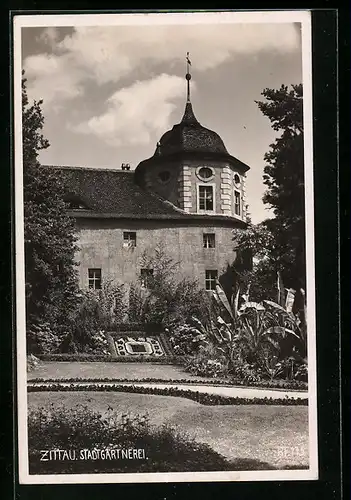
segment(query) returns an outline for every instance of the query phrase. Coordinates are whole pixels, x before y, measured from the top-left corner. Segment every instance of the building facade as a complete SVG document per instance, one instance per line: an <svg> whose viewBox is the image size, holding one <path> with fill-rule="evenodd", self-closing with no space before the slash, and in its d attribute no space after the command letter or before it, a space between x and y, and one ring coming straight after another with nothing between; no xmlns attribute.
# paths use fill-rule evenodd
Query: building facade
<svg viewBox="0 0 351 500"><path fill-rule="evenodd" d="M145 255L152 255L155 249L161 247L174 262L179 263L179 276L190 277L197 280L201 286L209 290L213 289L216 281L236 259L232 229L246 227L246 208L245 187L246 175L249 167L230 154L218 134L202 126L195 116L190 99L190 73L186 75L187 81L187 99L183 116L180 122L162 136L157 145L153 156L143 161L132 171L127 164L116 170L79 167L60 167L66 186L69 213L75 220L79 239L78 244L79 277L81 287L100 288L105 279L112 279L127 286L138 281L146 287L147 276L153 273L153 269L145 266Z"/></svg>

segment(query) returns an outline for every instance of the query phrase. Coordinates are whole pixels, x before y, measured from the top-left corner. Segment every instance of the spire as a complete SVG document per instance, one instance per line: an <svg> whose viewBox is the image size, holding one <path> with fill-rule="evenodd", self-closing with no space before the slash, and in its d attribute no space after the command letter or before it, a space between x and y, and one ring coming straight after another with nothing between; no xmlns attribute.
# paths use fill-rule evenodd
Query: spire
<svg viewBox="0 0 351 500"><path fill-rule="evenodd" d="M186 56L187 70L186 76L187 84L187 102L191 103L190 102L190 83L191 77L190 70L191 62L189 57L189 53L188 51Z"/></svg>
<svg viewBox="0 0 351 500"><path fill-rule="evenodd" d="M185 76L185 77L187 81L187 94L186 105L183 117L181 121L181 123L195 124L198 123L193 111L192 106L190 99L190 83L191 77L190 70L191 62L189 57L189 53L188 51L186 56L187 72Z"/></svg>

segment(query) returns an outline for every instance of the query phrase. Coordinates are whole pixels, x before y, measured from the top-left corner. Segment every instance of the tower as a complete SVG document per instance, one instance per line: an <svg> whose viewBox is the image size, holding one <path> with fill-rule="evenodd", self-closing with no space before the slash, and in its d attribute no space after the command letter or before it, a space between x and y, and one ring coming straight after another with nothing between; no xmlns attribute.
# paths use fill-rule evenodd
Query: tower
<svg viewBox="0 0 351 500"><path fill-rule="evenodd" d="M245 187L246 173L250 168L233 156L229 154L220 136L215 132L201 125L194 114L190 93L191 79L189 53L187 53L187 72L185 76L187 85L185 110L181 121L163 135L158 142L153 156L139 163L135 171L136 182L143 187L155 192L160 196L188 214L223 215L242 221L246 219L246 204Z"/></svg>

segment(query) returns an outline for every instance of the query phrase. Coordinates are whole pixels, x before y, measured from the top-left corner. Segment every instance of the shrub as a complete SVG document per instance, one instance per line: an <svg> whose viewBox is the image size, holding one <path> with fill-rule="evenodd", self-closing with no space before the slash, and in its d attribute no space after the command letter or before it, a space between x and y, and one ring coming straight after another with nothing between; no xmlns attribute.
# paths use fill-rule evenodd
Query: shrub
<svg viewBox="0 0 351 500"><path fill-rule="evenodd" d="M141 282L132 284L129 294L129 321L158 324L171 329L189 321L193 315L200 317L207 317L210 303L207 293L200 288L196 280L179 277L179 263L173 261L165 251L162 245L157 245L151 252L144 252L141 259L141 267L153 270L153 274L147 277L147 290Z"/></svg>
<svg viewBox="0 0 351 500"><path fill-rule="evenodd" d="M116 325L122 321L126 310L126 305L124 301L124 287L109 279L105 279L101 289L90 289L81 291L79 303L70 319L71 326L64 339L60 347L61 352L80 352L104 354L108 354L107 343L104 332L109 329L113 329Z"/></svg>
<svg viewBox="0 0 351 500"><path fill-rule="evenodd" d="M210 345L200 348L199 352L196 355L187 357L184 366L185 370L194 375L214 378L219 377L227 377L229 373L227 365L224 358L220 358L217 353L215 349Z"/></svg>
<svg viewBox="0 0 351 500"><path fill-rule="evenodd" d="M61 337L56 333L54 333L49 324L45 322L37 322L30 325L27 330L27 352L37 355L43 353L53 353L57 352L59 347L61 343Z"/></svg>
<svg viewBox="0 0 351 500"><path fill-rule="evenodd" d="M200 334L192 325L186 324L181 325L177 325L170 329L170 335L169 339L176 355L183 355L196 354L199 350L202 345L203 345L204 335ZM168 333L168 330L165 331Z"/></svg>
<svg viewBox="0 0 351 500"><path fill-rule="evenodd" d="M207 445L199 443L189 437L182 431L165 425L157 428L151 426L147 415L117 414L110 409L104 416L84 406L77 405L74 409L53 406L31 410L28 415L29 470L31 474L87 473L108 472L168 472L222 470L229 470L229 464L226 459L214 451ZM97 452L97 450L127 450L131 448L143 450L143 456L138 460L119 459L107 460L100 459L90 460L81 460L81 451L88 450ZM42 455L41 450L69 450L76 460L65 461L61 460L39 461Z"/></svg>

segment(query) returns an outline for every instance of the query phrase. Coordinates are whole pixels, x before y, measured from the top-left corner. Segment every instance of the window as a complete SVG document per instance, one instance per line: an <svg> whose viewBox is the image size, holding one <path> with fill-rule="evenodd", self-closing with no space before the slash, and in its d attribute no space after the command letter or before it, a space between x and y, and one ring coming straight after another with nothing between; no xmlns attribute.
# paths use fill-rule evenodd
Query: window
<svg viewBox="0 0 351 500"><path fill-rule="evenodd" d="M234 182L236 186L239 186L241 182L240 177L238 174L234 174Z"/></svg>
<svg viewBox="0 0 351 500"><path fill-rule="evenodd" d="M215 234L213 233L204 233L203 236L203 247L206 248L215 248Z"/></svg>
<svg viewBox="0 0 351 500"><path fill-rule="evenodd" d="M101 289L101 269L88 269L88 282L89 288L94 289Z"/></svg>
<svg viewBox="0 0 351 500"><path fill-rule="evenodd" d="M208 167L201 167L198 173L199 173L199 176L203 179L208 179L212 178L214 174L213 173L212 169Z"/></svg>
<svg viewBox="0 0 351 500"><path fill-rule="evenodd" d="M136 247L136 232L124 232L123 235L123 247L128 248Z"/></svg>
<svg viewBox="0 0 351 500"><path fill-rule="evenodd" d="M197 177L201 179L202 181L207 182L214 178L215 173L213 168L211 167L205 166L201 166L196 169L196 173Z"/></svg>
<svg viewBox="0 0 351 500"><path fill-rule="evenodd" d="M218 271L216 270L206 270L205 273L205 289L208 290L215 290L217 281L218 273Z"/></svg>
<svg viewBox="0 0 351 500"><path fill-rule="evenodd" d="M141 278L141 286L145 288L147 288L150 286L150 282L153 275L153 269L141 269L140 280Z"/></svg>
<svg viewBox="0 0 351 500"><path fill-rule="evenodd" d="M158 175L158 179L160 183L165 184L170 180L171 175L169 171L161 171Z"/></svg>
<svg viewBox="0 0 351 500"><path fill-rule="evenodd" d="M201 210L212 211L214 207L213 192L213 186L201 186L200 184L199 189L199 209Z"/></svg>
<svg viewBox="0 0 351 500"><path fill-rule="evenodd" d="M81 200L79 196L78 196L73 193L68 193L65 197L65 201L67 209L71 210L82 209L86 210L88 208L83 200Z"/></svg>
<svg viewBox="0 0 351 500"><path fill-rule="evenodd" d="M241 207L240 192L235 190L234 193L234 210L235 214L240 216L241 214Z"/></svg>

